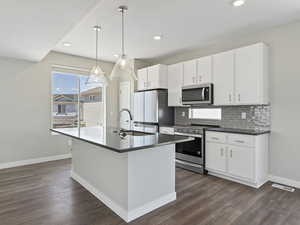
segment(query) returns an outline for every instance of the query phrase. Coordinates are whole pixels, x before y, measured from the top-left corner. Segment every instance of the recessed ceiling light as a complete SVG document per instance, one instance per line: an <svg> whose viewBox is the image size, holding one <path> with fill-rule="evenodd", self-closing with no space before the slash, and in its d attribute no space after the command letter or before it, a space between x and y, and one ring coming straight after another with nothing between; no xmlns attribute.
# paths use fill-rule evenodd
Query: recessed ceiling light
<svg viewBox="0 0 300 225"><path fill-rule="evenodd" d="M66 47L70 47L72 44L69 42L65 42L62 44Z"/></svg>
<svg viewBox="0 0 300 225"><path fill-rule="evenodd" d="M239 7L245 4L246 0L236 0L232 2L232 5L235 7Z"/></svg>
<svg viewBox="0 0 300 225"><path fill-rule="evenodd" d="M162 38L162 36L160 35L156 35L152 38L155 40L161 40Z"/></svg>

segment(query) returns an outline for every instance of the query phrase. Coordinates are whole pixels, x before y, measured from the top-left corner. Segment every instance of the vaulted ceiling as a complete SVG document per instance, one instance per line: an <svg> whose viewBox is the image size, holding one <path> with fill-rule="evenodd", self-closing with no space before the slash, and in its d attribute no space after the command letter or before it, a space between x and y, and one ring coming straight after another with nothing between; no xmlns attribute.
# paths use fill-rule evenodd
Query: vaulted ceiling
<svg viewBox="0 0 300 225"><path fill-rule="evenodd" d="M117 9L119 5L126 4L129 8L125 18L125 50L132 58L149 59L171 54L186 49L204 46L212 41L224 36L240 32L245 34L300 19L300 0L247 0L244 6L236 8L231 5L232 0L104 0L58 0L44 1L28 0L24 1L10 0L5 0L0 9L0 31L1 35L0 42L0 55L39 61L51 50L87 57L95 57L95 37L92 27L97 24L102 26L100 47L101 51L100 57L105 60L115 61L114 54L120 54L121 44L121 16ZM158 41L153 40L153 35L162 35L162 40ZM67 47L62 44L69 41L71 46Z"/></svg>
<svg viewBox="0 0 300 225"><path fill-rule="evenodd" d="M0 56L29 60L34 61L39 61L53 49L65 35L69 33L83 18L86 15L101 1L99 0L16 0L2 0L0 10Z"/></svg>

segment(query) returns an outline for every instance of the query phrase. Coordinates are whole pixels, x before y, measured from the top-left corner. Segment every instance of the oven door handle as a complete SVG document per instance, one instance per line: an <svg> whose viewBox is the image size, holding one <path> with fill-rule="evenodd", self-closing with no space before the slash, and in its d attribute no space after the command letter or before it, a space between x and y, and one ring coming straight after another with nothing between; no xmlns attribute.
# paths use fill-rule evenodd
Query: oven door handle
<svg viewBox="0 0 300 225"><path fill-rule="evenodd" d="M183 136L193 137L198 138L202 138L202 135L196 135L192 134L184 133L175 132L174 134L176 135Z"/></svg>

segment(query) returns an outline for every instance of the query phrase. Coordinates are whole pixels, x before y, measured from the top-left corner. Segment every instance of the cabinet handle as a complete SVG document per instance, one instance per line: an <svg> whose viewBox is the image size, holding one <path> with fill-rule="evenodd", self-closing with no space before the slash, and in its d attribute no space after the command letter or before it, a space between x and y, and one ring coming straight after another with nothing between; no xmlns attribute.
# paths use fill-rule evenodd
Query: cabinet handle
<svg viewBox="0 0 300 225"><path fill-rule="evenodd" d="M231 149L230 151L230 157L232 158L233 157L233 153Z"/></svg>
<svg viewBox="0 0 300 225"><path fill-rule="evenodd" d="M216 137L212 137L213 140L218 140L220 139Z"/></svg>
<svg viewBox="0 0 300 225"><path fill-rule="evenodd" d="M238 94L238 100L240 103L240 94Z"/></svg>
<svg viewBox="0 0 300 225"><path fill-rule="evenodd" d="M199 76L199 83L203 82L202 81L202 76Z"/></svg>
<svg viewBox="0 0 300 225"><path fill-rule="evenodd" d="M245 141L239 140L235 140L235 142L240 143L245 143Z"/></svg>

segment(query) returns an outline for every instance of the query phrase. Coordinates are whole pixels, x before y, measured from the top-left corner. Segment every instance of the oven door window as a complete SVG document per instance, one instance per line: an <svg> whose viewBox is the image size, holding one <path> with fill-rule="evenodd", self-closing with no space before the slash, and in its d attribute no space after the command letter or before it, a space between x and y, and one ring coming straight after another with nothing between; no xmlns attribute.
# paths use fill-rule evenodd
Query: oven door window
<svg viewBox="0 0 300 225"><path fill-rule="evenodd" d="M195 140L187 142L181 143L177 143L176 146L176 152L189 155L198 157L202 157L202 139L200 138L195 138Z"/></svg>

